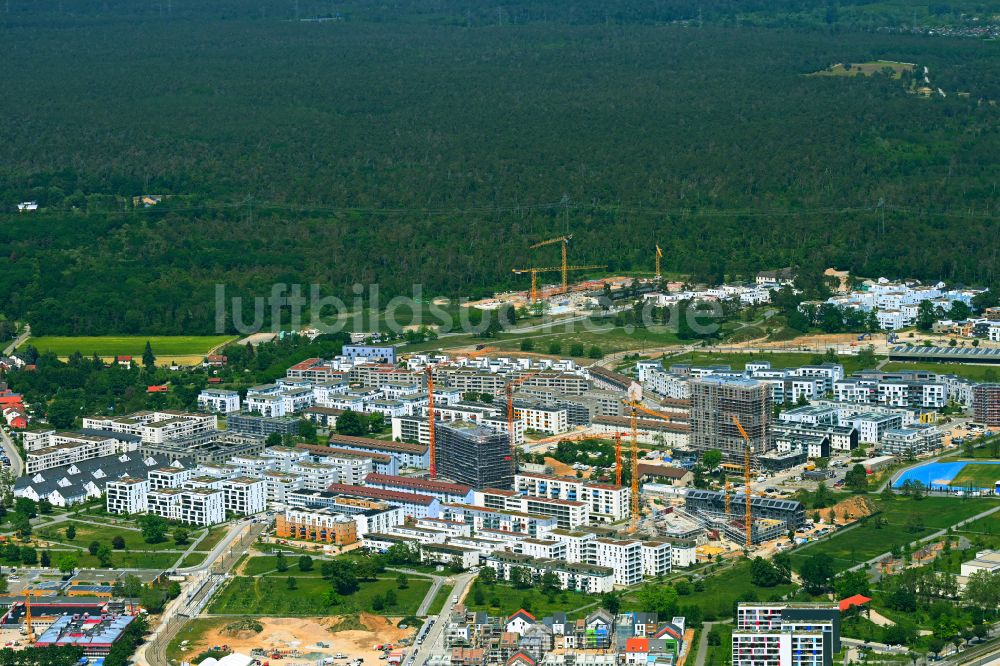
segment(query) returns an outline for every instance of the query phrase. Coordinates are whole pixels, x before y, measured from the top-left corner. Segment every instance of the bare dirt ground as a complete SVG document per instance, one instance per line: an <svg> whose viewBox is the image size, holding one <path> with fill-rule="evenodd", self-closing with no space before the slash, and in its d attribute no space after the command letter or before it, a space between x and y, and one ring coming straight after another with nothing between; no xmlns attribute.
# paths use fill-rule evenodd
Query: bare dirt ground
<svg viewBox="0 0 1000 666"><path fill-rule="evenodd" d="M835 523L839 525L849 524L874 513L876 509L874 505L867 497L857 496L843 500L832 507L828 509L821 510L821 514L827 523L831 523L831 514Z"/></svg>
<svg viewBox="0 0 1000 666"><path fill-rule="evenodd" d="M555 475L575 477L577 472L569 465L550 457L545 457L544 461L546 465L552 467ZM590 474L589 470L583 472L583 478L589 478Z"/></svg>
<svg viewBox="0 0 1000 666"><path fill-rule="evenodd" d="M201 639L189 645L186 654L195 655L214 646L228 645L231 650L248 655L255 648L265 649L270 654L278 650L287 655L293 651L298 651L298 656L282 662L287 666L294 666L297 658L313 665L319 657L330 657L338 653L346 654L346 660L363 658L366 664L378 664L381 652L372 649L377 644L392 643L395 647L402 638L413 639L415 628L400 629L395 626L399 618L394 620L362 613L359 619L366 629L358 630L337 631L333 629L343 619L338 617L296 618L256 618L264 627L263 632L242 631L235 634L226 630L224 624L217 629L208 631ZM319 647L316 643L322 643L330 647Z"/></svg>

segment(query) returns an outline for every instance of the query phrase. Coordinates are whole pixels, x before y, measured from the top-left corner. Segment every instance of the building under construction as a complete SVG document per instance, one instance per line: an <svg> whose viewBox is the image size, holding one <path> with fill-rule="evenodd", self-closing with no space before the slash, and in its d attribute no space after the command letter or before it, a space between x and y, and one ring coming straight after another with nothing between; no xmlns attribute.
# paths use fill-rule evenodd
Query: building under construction
<svg viewBox="0 0 1000 666"><path fill-rule="evenodd" d="M718 449L727 460L742 462L744 457L745 441L733 419L737 418L747 433L753 455L759 455L775 448L771 430L773 415L772 399L770 386L753 379L708 376L690 381L691 393L690 431L689 445L694 451L701 452Z"/></svg>
<svg viewBox="0 0 1000 666"><path fill-rule="evenodd" d="M745 495L741 493L730 496L728 513L725 493L714 491L695 489L689 489L685 499L685 513L700 523L703 527L720 530L730 539L739 543L745 543L745 518L744 513ZM783 536L790 530L798 529L806 523L805 507L798 501L755 496L751 495L751 507L752 517L751 542L755 544Z"/></svg>

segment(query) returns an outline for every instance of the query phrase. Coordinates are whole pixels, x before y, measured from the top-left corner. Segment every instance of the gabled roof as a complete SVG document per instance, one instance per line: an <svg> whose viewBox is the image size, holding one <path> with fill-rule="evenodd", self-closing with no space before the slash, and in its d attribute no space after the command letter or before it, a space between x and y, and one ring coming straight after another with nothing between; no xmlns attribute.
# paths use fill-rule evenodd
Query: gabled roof
<svg viewBox="0 0 1000 666"><path fill-rule="evenodd" d="M860 607L873 600L871 598L858 594L857 594L840 601L839 604L839 610L843 612L854 606Z"/></svg>
<svg viewBox="0 0 1000 666"><path fill-rule="evenodd" d="M520 609L508 617L506 622L509 623L514 620L518 618L522 618L527 622L532 624L536 622L536 618L531 614L527 611L523 609Z"/></svg>
<svg viewBox="0 0 1000 666"><path fill-rule="evenodd" d="M536 660L524 651L517 651L506 661L506 666L512 666L516 664L525 664L528 666L535 666Z"/></svg>

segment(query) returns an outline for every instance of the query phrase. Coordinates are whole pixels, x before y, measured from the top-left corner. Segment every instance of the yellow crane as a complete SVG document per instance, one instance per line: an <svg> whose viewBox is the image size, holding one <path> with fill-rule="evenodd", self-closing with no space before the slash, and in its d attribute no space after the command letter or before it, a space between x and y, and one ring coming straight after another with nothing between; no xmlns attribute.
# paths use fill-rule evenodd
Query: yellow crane
<svg viewBox="0 0 1000 666"><path fill-rule="evenodd" d="M631 485L632 523L628 532L635 532L638 525L639 514L638 465L637 422L639 412L668 421L673 420L673 415L648 408L641 404L642 396L642 390L640 385L633 381L628 390L628 397L622 401L630 407L631 454L632 474Z"/></svg>
<svg viewBox="0 0 1000 666"><path fill-rule="evenodd" d="M588 270L599 270L606 269L607 265L594 265L566 266L565 264L561 267L520 268L511 269L513 273L518 274L530 273L531 277L530 303L534 303L538 300L537 277L538 273L558 272L562 272L563 276L563 291L567 290L566 275L567 271Z"/></svg>
<svg viewBox="0 0 1000 666"><path fill-rule="evenodd" d="M744 441L744 476L745 486L744 490L745 500L745 546L748 551L752 546L752 521L751 500L752 496L751 485L752 478L751 471L751 466L752 446L750 438L740 422L737 416L733 415L732 420Z"/></svg>
<svg viewBox="0 0 1000 666"><path fill-rule="evenodd" d="M31 599L33 591L31 588L26 588L24 592L25 594L25 619L26 641L29 645L35 643L35 637L32 626L31 603Z"/></svg>
<svg viewBox="0 0 1000 666"><path fill-rule="evenodd" d="M434 388L433 367L429 362L425 367L426 379L428 395L428 425L429 457L429 475L432 479L436 478L437 473L436 466L436 444L435 421ZM472 358L495 351L491 346L462 355L468 358Z"/></svg>
<svg viewBox="0 0 1000 666"><path fill-rule="evenodd" d="M661 277L661 259L663 256L663 252L660 246L657 243L655 246L655 277L658 281Z"/></svg>
<svg viewBox="0 0 1000 666"><path fill-rule="evenodd" d="M557 243L561 243L561 260L562 282L562 289L564 293L568 290L568 264L567 257L568 245L573 236L571 234L545 240L531 245L529 249L536 249L545 246Z"/></svg>

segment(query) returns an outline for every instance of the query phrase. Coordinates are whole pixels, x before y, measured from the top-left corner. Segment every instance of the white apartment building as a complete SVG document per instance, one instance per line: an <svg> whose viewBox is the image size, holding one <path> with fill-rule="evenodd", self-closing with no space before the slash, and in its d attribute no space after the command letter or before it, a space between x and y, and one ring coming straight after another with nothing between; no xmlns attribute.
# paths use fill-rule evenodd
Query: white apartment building
<svg viewBox="0 0 1000 666"><path fill-rule="evenodd" d="M886 430L903 427L903 415L897 414L864 413L850 417L848 423L858 430L860 442L875 443L881 442Z"/></svg>
<svg viewBox="0 0 1000 666"><path fill-rule="evenodd" d="M150 487L150 491L165 489L176 489L180 488L189 480L195 476L195 468L185 468L165 467L151 470L148 475L148 479Z"/></svg>
<svg viewBox="0 0 1000 666"><path fill-rule="evenodd" d="M299 476L302 480L304 489L311 490L324 491L332 484L341 482L341 466L315 462L301 461L293 464L289 470L291 474ZM368 467L370 472L370 461L368 461Z"/></svg>
<svg viewBox="0 0 1000 666"><path fill-rule="evenodd" d="M239 515L247 516L264 512L266 508L267 492L267 483L262 479L256 479L242 476L225 480L221 486L224 493L224 510Z"/></svg>
<svg viewBox="0 0 1000 666"><path fill-rule="evenodd" d="M567 552L566 543L556 539L535 539L530 538L524 539L520 542L520 553L527 556L538 559L551 559L567 561L566 550Z"/></svg>
<svg viewBox="0 0 1000 666"><path fill-rule="evenodd" d="M225 518L225 508L224 491L205 488L184 490L180 495L179 511L176 519L183 523L195 525L208 526L224 522Z"/></svg>
<svg viewBox="0 0 1000 666"><path fill-rule="evenodd" d="M669 542L651 541L641 543L642 567L642 571L645 576L654 577L663 576L669 574L671 570L672 558L672 547Z"/></svg>
<svg viewBox="0 0 1000 666"><path fill-rule="evenodd" d="M200 392L197 399L199 408L205 411L227 414L233 412L239 412L241 407L240 393L236 391L221 389L206 388Z"/></svg>
<svg viewBox="0 0 1000 666"><path fill-rule="evenodd" d="M600 483L567 477L528 473L515 474L514 490L530 496L582 502L587 505L591 520L597 522L616 522L631 517L630 490L626 487Z"/></svg>
<svg viewBox="0 0 1000 666"><path fill-rule="evenodd" d="M282 417L287 415L285 400L279 395L259 394L261 395L251 395L247 394L245 406L247 412L256 413L266 417Z"/></svg>
<svg viewBox="0 0 1000 666"><path fill-rule="evenodd" d="M28 475L51 468L68 465L90 459L120 453L118 440L108 437L78 433L55 433L50 439L52 445L27 452L25 463L25 470Z"/></svg>
<svg viewBox="0 0 1000 666"><path fill-rule="evenodd" d="M549 407L542 405L520 405L514 404L514 418L525 422L525 429L532 430L554 435L566 432L569 428L567 410L563 408Z"/></svg>
<svg viewBox="0 0 1000 666"><path fill-rule="evenodd" d="M138 435L143 443L158 444L173 440L211 432L217 429L217 417L213 414L200 414L169 410L138 412L126 417L87 417L83 419L83 428Z"/></svg>
<svg viewBox="0 0 1000 666"><path fill-rule="evenodd" d="M266 494L267 502L273 504L286 504L289 493L303 488L303 482L302 478L294 474L288 472L278 471L268 471L263 473L262 477L266 483Z"/></svg>
<svg viewBox="0 0 1000 666"><path fill-rule="evenodd" d="M642 543L637 540L618 540L603 538L597 538L594 543L596 562L613 570L615 584L625 586L633 585L641 582L643 575Z"/></svg>
<svg viewBox="0 0 1000 666"><path fill-rule="evenodd" d="M114 481L108 481L105 487L106 507L109 513L129 515L146 513L148 505L147 497L149 490L149 484L148 480L127 477Z"/></svg>

